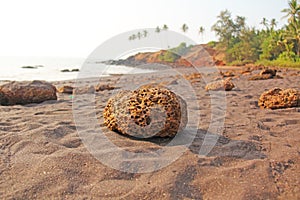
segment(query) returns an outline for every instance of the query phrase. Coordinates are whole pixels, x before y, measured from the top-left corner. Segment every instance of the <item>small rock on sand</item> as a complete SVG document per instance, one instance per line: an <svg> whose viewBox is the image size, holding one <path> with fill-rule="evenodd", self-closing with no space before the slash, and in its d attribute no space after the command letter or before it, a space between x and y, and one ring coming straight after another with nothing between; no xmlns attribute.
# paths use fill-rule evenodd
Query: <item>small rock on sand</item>
<svg viewBox="0 0 300 200"><path fill-rule="evenodd" d="M97 92L107 90L112 90L117 89L117 87L106 84L97 84L99 85L95 86L95 89Z"/></svg>
<svg viewBox="0 0 300 200"><path fill-rule="evenodd" d="M231 78L226 78L228 79L213 82L206 85L205 90L208 91L210 90L214 91L223 90L228 91L232 90L235 86L231 80Z"/></svg>
<svg viewBox="0 0 300 200"><path fill-rule="evenodd" d="M72 94L74 89L72 86L62 86L60 87L56 90L60 93Z"/></svg>

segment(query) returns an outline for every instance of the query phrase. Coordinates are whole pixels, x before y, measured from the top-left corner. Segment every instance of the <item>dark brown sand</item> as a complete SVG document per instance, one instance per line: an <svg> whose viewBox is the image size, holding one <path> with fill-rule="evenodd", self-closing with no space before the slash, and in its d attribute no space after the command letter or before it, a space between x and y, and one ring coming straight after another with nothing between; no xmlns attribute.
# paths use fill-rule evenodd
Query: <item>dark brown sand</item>
<svg viewBox="0 0 300 200"><path fill-rule="evenodd" d="M300 108L294 108L275 110L262 110L256 105L261 92L275 87L299 89L300 77L297 71L289 70L278 73L284 78L258 81L248 81L249 75L240 75L233 77L233 81L236 86L232 91L226 92L226 112L224 128L216 145L207 156L197 155L211 121L211 99L209 93L204 90L205 82L200 79L191 81L200 107L191 105L191 112L200 113L201 119L199 123L195 122L198 132L191 146L187 147L179 144L172 146L173 150L185 148L184 154L174 162L166 167L152 173L131 173L119 171L103 164L89 152L77 133L72 110L72 96L65 94L59 94L59 100L23 106L0 106L0 199L300 199ZM99 125L112 142L121 148L136 152L157 149L166 144L167 139L135 140L120 135L110 131L103 126L102 111L108 99L116 91L102 91L96 93L96 109ZM120 86L136 84L141 84L152 81L167 84L178 79L176 75L169 73L162 78L156 73L144 75L126 76L115 76L101 79L100 82ZM100 81L92 80L82 80L80 85L95 85ZM54 82L55 86L72 85L72 81ZM189 93L183 91L182 96L186 99L193 98ZM219 74L210 74L211 79L216 79ZM183 70L184 73L191 73L191 70Z"/></svg>

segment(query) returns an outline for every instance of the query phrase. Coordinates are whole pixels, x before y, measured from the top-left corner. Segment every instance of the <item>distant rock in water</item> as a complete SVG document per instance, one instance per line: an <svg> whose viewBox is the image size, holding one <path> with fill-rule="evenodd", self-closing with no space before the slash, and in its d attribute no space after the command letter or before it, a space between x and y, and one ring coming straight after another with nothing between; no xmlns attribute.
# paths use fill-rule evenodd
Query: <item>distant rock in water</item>
<svg viewBox="0 0 300 200"><path fill-rule="evenodd" d="M60 71L63 72L79 72L81 70L77 69L70 69L72 70L68 69L64 69Z"/></svg>
<svg viewBox="0 0 300 200"><path fill-rule="evenodd" d="M235 86L231 80L231 78L226 78L228 79L213 82L206 85L205 90L208 91L210 90L215 91L223 90L228 91L232 90Z"/></svg>
<svg viewBox="0 0 300 200"><path fill-rule="evenodd" d="M171 91L165 88L157 86L152 86L143 86L134 91L121 91L111 98L109 100L103 112L104 120L104 124L110 129L118 132L122 134L140 138L161 137L174 137L176 134L184 129L187 123L187 107L186 103L182 98Z"/></svg>
<svg viewBox="0 0 300 200"><path fill-rule="evenodd" d="M20 104L18 105L23 105L33 103L40 103L49 100L55 100L57 99L55 86L47 82L43 81L31 81L15 82L15 81L0 86L0 105L2 105L6 106Z"/></svg>
<svg viewBox="0 0 300 200"><path fill-rule="evenodd" d="M261 95L259 99L258 104L261 108L278 109L283 108L287 108L296 107L300 106L300 92L294 89L288 89L284 90L280 88L274 88L270 90L265 92Z"/></svg>
<svg viewBox="0 0 300 200"><path fill-rule="evenodd" d="M40 68L45 66L42 65L36 65L32 66L23 66L20 68L27 69L35 69Z"/></svg>
<svg viewBox="0 0 300 200"><path fill-rule="evenodd" d="M70 70L68 69L65 69L61 70L61 72L70 72Z"/></svg>

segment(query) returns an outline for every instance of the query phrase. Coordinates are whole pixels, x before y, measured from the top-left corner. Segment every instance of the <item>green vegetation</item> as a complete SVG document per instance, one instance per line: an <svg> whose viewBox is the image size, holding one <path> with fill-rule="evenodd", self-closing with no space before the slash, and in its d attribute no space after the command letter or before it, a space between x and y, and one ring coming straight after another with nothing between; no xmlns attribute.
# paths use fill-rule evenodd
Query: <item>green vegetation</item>
<svg viewBox="0 0 300 200"><path fill-rule="evenodd" d="M219 39L217 42L213 41L208 43L207 46L213 48L225 53L225 62L229 65L234 65L241 66L247 64L253 64L267 66L292 67L300 69L300 0L288 0L289 7L282 10L287 21L283 28L277 28L277 21L274 19L269 20L263 17L261 24L264 28L260 29L253 27L249 27L246 23L246 18L242 16L237 16L233 18L231 13L227 10L222 11L217 17L217 21L211 28ZM189 49L184 42L177 47L169 50L159 57L161 60L167 62L173 62L178 59L178 55L182 55ZM148 36L148 32L145 30L129 36L129 40L141 39ZM155 32L158 34L169 29L169 28L165 23L162 27L158 26L156 27ZM186 23L181 26L181 30L184 34L190 29ZM205 30L204 26L200 26L198 30L198 34L203 37Z"/></svg>
<svg viewBox="0 0 300 200"><path fill-rule="evenodd" d="M158 57L160 61L171 63L177 62L175 61L180 58L180 55L174 53L170 51L167 51L159 55L159 57Z"/></svg>
<svg viewBox="0 0 300 200"><path fill-rule="evenodd" d="M231 14L228 10L222 11L218 17L218 21L212 26L212 31L214 31L219 38L219 42L215 47L225 52L225 56L226 62L230 65L242 65L250 63L254 63L260 65L286 67L295 67L300 68L300 5L299 0L289 0L289 8L282 10L288 19L288 23L283 28L276 30L277 23L274 18L270 22L264 17L261 23L264 27L262 30L251 28L246 25L246 21L244 17L238 15L234 20L231 15Z"/></svg>
<svg viewBox="0 0 300 200"><path fill-rule="evenodd" d="M188 46L183 42L178 46L174 48L168 50L160 55L159 54L159 59L162 61L166 62L170 62L170 63L174 62L189 51L193 46L192 45Z"/></svg>

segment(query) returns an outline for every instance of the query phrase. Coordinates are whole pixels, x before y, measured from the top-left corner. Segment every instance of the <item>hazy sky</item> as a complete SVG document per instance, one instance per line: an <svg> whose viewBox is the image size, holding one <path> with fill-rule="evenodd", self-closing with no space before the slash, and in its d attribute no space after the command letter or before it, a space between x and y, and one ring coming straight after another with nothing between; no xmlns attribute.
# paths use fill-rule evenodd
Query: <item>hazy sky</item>
<svg viewBox="0 0 300 200"><path fill-rule="evenodd" d="M180 28L184 22L189 26L187 35L197 42L203 42L198 33L199 26L205 27L204 42L215 39L214 33L210 32L212 24L216 22L216 16L223 10L227 9L231 11L233 16L240 15L246 17L248 24L252 26L259 24L264 16L268 19L275 18L279 23L280 28L286 21L282 16L281 10L287 6L287 0L147 0L107 0L103 1L99 0L6 0L0 0L0 56L47 56L86 57L99 45L104 41L116 35L133 29L154 28L159 25L167 24L171 30L180 32Z"/></svg>

